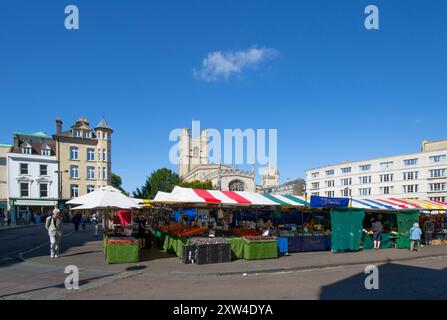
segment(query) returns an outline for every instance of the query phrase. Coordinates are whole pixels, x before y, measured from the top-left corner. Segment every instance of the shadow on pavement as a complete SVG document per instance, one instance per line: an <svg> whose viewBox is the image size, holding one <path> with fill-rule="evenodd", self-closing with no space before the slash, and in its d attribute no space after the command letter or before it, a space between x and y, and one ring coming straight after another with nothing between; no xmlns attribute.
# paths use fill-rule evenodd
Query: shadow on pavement
<svg viewBox="0 0 447 320"><path fill-rule="evenodd" d="M0 299L4 299L9 297L13 297L18 295L22 295L31 293L47 289L54 289L52 288L59 289L64 289L66 288L64 283L59 284L50 286L42 287L30 290L21 291L19 292L9 293L5 295L0 295ZM114 276L113 274L111 275L107 275L94 277L87 280L80 280L79 282L79 286L82 286L90 283L94 281L95 280L102 279Z"/></svg>
<svg viewBox="0 0 447 320"><path fill-rule="evenodd" d="M365 280L371 273L360 273L352 277L322 288L320 294L320 300L394 300L398 299L411 300L444 300L446 296L439 293L446 292L447 284L447 269L440 270L388 263L378 267L379 273L379 290L367 290L365 287Z"/></svg>

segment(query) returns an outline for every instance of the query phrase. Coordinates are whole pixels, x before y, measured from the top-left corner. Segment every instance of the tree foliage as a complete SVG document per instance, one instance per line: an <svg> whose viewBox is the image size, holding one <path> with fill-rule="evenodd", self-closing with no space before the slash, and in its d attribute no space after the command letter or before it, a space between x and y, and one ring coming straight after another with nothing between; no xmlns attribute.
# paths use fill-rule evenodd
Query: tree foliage
<svg viewBox="0 0 447 320"><path fill-rule="evenodd" d="M208 190L212 190L213 186L211 181L201 182L202 181L182 182L177 174L171 170L166 168L162 168L151 173L147 178L144 185L136 189L133 193L133 198L146 199L153 199L158 191L171 193L175 186L179 186L187 188L203 189Z"/></svg>
<svg viewBox="0 0 447 320"><path fill-rule="evenodd" d="M158 191L167 192L172 192L174 187L180 185L180 181L179 177L176 173L171 170L166 168L162 168L151 173L151 175L147 178L145 183L142 187L137 189L132 195L136 198L149 199L153 199Z"/></svg>
<svg viewBox="0 0 447 320"><path fill-rule="evenodd" d="M122 180L120 176L114 173L112 173L111 176L111 186L112 186L117 189L121 191L123 194L128 195L128 194L122 187Z"/></svg>
<svg viewBox="0 0 447 320"><path fill-rule="evenodd" d="M190 182L182 182L180 186L187 188L201 189L208 190L212 190L214 189L211 181L207 181L203 182L199 181L194 181Z"/></svg>

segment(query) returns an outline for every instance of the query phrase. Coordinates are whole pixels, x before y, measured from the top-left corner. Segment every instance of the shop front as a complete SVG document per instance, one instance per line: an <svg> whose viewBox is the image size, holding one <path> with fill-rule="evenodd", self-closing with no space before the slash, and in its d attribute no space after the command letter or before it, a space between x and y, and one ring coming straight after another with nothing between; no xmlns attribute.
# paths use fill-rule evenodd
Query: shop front
<svg viewBox="0 0 447 320"><path fill-rule="evenodd" d="M57 200L51 200L29 199L10 199L11 211L10 209L11 219L11 223L22 224L28 224L42 221L43 218L51 214L52 210L57 206Z"/></svg>

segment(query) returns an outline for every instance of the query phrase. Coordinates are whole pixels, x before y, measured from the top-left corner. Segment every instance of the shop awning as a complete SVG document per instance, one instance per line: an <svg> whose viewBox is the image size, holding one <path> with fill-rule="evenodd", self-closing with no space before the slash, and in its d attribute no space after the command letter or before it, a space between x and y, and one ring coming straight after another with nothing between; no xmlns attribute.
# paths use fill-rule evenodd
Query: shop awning
<svg viewBox="0 0 447 320"><path fill-rule="evenodd" d="M248 206L253 205L260 206L305 206L310 204L303 197L287 195L278 195L264 194L242 191L228 191L206 190L175 187L172 193L158 192L152 203L162 203L209 204L220 204L225 205Z"/></svg>

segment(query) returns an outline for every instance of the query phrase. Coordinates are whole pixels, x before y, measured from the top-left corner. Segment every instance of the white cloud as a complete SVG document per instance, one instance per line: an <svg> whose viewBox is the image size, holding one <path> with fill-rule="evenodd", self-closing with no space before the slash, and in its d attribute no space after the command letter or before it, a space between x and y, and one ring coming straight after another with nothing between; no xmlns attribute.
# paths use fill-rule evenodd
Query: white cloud
<svg viewBox="0 0 447 320"><path fill-rule="evenodd" d="M278 55L278 50L271 48L261 48L253 47L244 51L232 51L226 52L218 51L209 53L207 57L203 59L202 66L199 70L193 69L193 75L198 79L210 82L216 81L220 79L224 79L226 80L234 74L240 74L245 69L254 69L261 63L266 61L275 59Z"/></svg>

